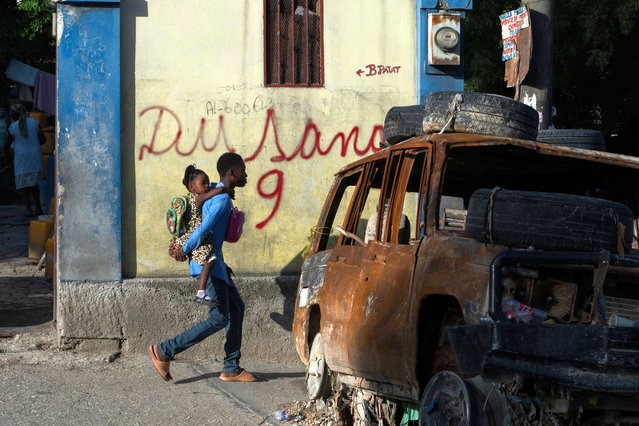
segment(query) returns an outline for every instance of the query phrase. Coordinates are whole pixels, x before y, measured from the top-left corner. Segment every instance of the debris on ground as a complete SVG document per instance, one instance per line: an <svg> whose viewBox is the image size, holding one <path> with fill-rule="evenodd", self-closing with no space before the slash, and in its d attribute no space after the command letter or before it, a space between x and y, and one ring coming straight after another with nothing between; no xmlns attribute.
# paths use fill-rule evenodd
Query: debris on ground
<svg viewBox="0 0 639 426"><path fill-rule="evenodd" d="M284 424L293 424L301 426L340 426L345 424L339 417L338 412L332 399L326 400L318 399L320 400L302 401L294 401L283 404L280 406L274 416L277 420ZM286 411L286 419L278 419L277 414L281 414Z"/></svg>

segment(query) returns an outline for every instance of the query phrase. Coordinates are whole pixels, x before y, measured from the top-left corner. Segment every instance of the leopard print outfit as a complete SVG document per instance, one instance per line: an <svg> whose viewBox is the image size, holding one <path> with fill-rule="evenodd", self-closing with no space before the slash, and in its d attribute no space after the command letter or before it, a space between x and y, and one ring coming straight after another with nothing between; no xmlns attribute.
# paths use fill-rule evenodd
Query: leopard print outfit
<svg viewBox="0 0 639 426"><path fill-rule="evenodd" d="M193 233L202 223L202 214L201 209L195 209L195 201L196 195L192 193L189 193L190 216L185 218L189 220L187 232L182 236L172 238L169 245L169 249L178 245L183 246ZM215 258L214 249L213 245L209 237L206 237L203 241L202 245L188 254L189 259L192 260L201 265L211 261Z"/></svg>

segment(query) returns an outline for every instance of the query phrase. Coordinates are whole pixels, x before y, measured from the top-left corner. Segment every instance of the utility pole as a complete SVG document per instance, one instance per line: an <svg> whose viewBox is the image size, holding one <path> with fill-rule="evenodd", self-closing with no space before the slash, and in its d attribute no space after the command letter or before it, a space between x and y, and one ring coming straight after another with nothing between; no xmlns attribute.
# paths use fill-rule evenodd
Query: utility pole
<svg viewBox="0 0 639 426"><path fill-rule="evenodd" d="M551 122L552 98L552 84L555 26L555 0L523 0L523 4L527 5L529 9L532 32L532 54L529 71L521 86L520 93L520 101L529 105L536 109L540 115L539 129L547 129Z"/></svg>

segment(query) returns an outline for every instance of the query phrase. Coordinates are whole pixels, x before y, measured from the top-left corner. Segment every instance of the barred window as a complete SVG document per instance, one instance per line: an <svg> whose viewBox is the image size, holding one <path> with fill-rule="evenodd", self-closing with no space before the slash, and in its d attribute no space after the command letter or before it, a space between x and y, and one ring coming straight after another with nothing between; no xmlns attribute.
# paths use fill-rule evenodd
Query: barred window
<svg viewBox="0 0 639 426"><path fill-rule="evenodd" d="M319 86L323 85L322 0L265 0L265 85L270 86Z"/></svg>

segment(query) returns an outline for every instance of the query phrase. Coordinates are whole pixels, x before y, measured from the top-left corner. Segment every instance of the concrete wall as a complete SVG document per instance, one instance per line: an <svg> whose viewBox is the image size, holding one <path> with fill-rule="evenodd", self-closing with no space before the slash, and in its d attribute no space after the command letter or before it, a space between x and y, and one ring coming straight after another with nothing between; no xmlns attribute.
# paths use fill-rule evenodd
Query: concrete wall
<svg viewBox="0 0 639 426"><path fill-rule="evenodd" d="M57 324L62 348L90 351L131 352L144 352L149 345L174 336L189 326L206 318L209 309L192 302L195 288L191 279L133 279L121 281L96 283L82 282L62 282L58 290L58 301ZM246 306L243 335L242 352L244 358L281 362L298 362L291 333L297 276L279 277L246 277L235 280ZM224 332L219 332L178 356L181 359L223 359Z"/></svg>
<svg viewBox="0 0 639 426"><path fill-rule="evenodd" d="M264 86L263 2L259 1L210 0L126 0L120 6L121 140L116 133L118 118L86 108L81 97L65 99L61 117L77 119L82 133L69 132L60 121L59 148L61 169L69 178L59 181L59 236L56 319L61 346L93 350L144 351L149 344L172 336L206 316L206 310L192 303L195 282L187 276L187 264L174 262L167 254L168 237L163 218L170 198L186 192L181 182L185 166L194 163L216 181L215 162L223 152L234 149L246 158L250 183L238 192L236 205L248 214L242 241L224 246L226 260L239 277L236 281L247 307L242 351L245 357L284 361L297 359L290 331L295 297L296 278L281 275L299 270L311 227L315 224L335 171L347 163L380 148L384 115L391 106L416 104L415 1L325 0L323 10L324 86L320 88L276 88ZM222 332L179 356L184 357L222 356ZM84 43L114 34L96 25L97 36L75 31L72 38ZM93 67L91 56L105 53L99 49L80 49L75 54ZM76 82L77 71L58 69L59 81ZM93 130L112 129L104 146ZM96 109L105 99L90 92ZM393 68L393 73L377 73L378 66ZM67 23L57 31L63 41ZM123 195L119 203L119 176ZM119 231L120 212L122 244Z"/></svg>
<svg viewBox="0 0 639 426"><path fill-rule="evenodd" d="M97 2L59 3L57 29L58 75L66 77L58 79L58 111L56 161L57 211L57 272L60 280L81 280L102 281L121 279L121 234L120 113L120 47L118 29L120 25L118 5Z"/></svg>
<svg viewBox="0 0 639 426"><path fill-rule="evenodd" d="M238 191L236 205L246 212L248 222L241 242L224 246L225 258L238 274L274 274L297 270L301 263L300 253L306 247L310 228L314 226L336 169L378 147L385 112L394 105L415 104L415 2L349 0L324 0L324 88L264 88L263 2L226 0L151 1L133 0L121 4L122 19L123 155L123 270L126 277L161 277L185 275L186 266L175 262L166 254L169 235L164 226L164 213L171 197L186 192L181 182L185 166L194 163L216 180L215 163L221 153L233 148L247 159L249 185ZM370 75L370 64L398 67L394 73ZM342 139L352 133L353 137L342 155Z"/></svg>

